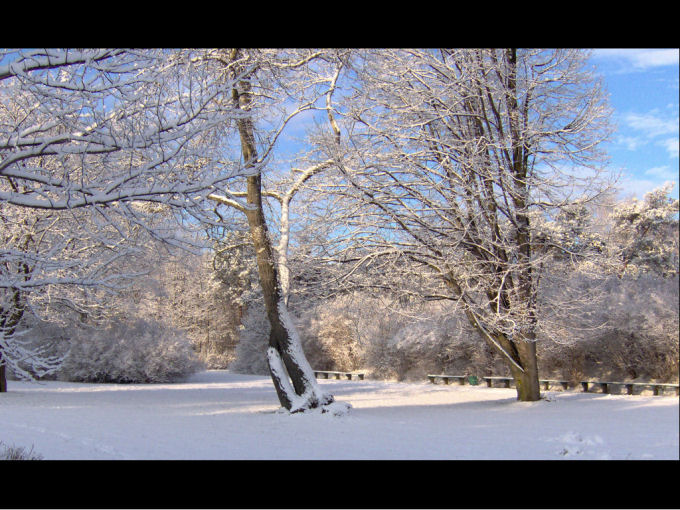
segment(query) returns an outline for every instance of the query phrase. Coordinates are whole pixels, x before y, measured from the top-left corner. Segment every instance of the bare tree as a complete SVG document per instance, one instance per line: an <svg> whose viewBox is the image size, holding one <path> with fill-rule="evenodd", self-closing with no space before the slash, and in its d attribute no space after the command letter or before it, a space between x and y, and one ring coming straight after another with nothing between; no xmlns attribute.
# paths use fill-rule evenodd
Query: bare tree
<svg viewBox="0 0 680 510"><path fill-rule="evenodd" d="M203 208L203 200L244 169L229 162L208 166L207 140L221 136L234 120L235 110L227 107L221 97L232 88L208 86L209 77L201 73L192 51L87 49L83 50L46 49L42 50L6 50L0 56L0 202L3 218L3 237L14 240L0 254L2 305L2 338L0 366L4 367L15 344L16 327L32 295L53 293L52 288L106 287L112 290L135 274L116 272L116 261L134 251L141 231L167 243L185 245L186 237L174 235L178 228L213 221ZM70 295L61 293L61 298L68 297L73 307L82 306Z"/></svg>
<svg viewBox="0 0 680 510"><path fill-rule="evenodd" d="M361 206L344 215L345 225L352 228L356 237L344 236L333 258L351 267L342 278L348 282L366 272L383 280L383 287L390 287L390 273L413 273L411 291L429 299L445 299L466 315L471 325L506 358L516 383L518 400L536 400L540 397L535 345L538 319L540 273L556 254L570 254L570 245L538 236L531 219L551 220L568 207L596 199L607 186L600 165L604 158L597 145L609 135L608 112L601 86L585 69L586 53L574 50L535 50L493 49L485 50L369 50L353 61L356 79L355 91L341 103L346 142L327 144L326 149L344 176L343 196Z"/></svg>

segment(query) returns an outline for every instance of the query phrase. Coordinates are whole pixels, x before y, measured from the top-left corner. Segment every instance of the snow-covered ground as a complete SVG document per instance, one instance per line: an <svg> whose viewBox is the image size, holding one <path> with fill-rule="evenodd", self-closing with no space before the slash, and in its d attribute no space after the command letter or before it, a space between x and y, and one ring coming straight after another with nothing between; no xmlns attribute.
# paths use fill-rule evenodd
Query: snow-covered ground
<svg viewBox="0 0 680 510"><path fill-rule="evenodd" d="M197 374L184 383L147 385L90 384L55 382L32 383L9 381L9 392L0 395L0 440L6 445L31 447L46 459L478 459L655 459L679 460L678 397L663 397L591 394L555 391L545 392L546 399L531 403L518 402L512 389L388 382L319 380L337 399L351 403L354 408L345 416L316 413L295 416L277 412L278 403L270 378L233 374L226 371L208 371Z"/></svg>

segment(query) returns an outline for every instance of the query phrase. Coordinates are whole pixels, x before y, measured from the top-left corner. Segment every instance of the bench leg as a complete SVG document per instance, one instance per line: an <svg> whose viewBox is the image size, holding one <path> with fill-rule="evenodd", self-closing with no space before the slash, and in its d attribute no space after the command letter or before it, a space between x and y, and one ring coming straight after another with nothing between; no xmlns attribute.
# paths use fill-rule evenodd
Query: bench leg
<svg viewBox="0 0 680 510"><path fill-rule="evenodd" d="M588 392L588 382L581 382L582 387L584 392Z"/></svg>

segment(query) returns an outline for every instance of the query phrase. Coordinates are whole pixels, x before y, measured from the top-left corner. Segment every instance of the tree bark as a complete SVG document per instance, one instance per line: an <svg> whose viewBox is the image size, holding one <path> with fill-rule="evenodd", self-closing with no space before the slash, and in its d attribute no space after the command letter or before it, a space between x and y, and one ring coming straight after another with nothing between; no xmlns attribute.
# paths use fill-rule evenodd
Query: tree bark
<svg viewBox="0 0 680 510"><path fill-rule="evenodd" d="M482 335L487 340L491 342L494 347L510 361L510 370L515 383L517 394L517 399L521 401L536 401L540 399L540 388L538 374L538 368L536 350L536 342L531 338L524 338L515 340L507 338L507 336L502 334L493 335L493 339L486 331L480 330L480 326L477 321L469 320L472 324Z"/></svg>
<svg viewBox="0 0 680 510"><path fill-rule="evenodd" d="M520 370L516 367L511 365L511 372L515 381L517 395L517 399L521 401L536 401L540 399L540 388L538 376L538 371L535 341L516 341L515 343L524 372Z"/></svg>
<svg viewBox="0 0 680 510"><path fill-rule="evenodd" d="M7 392L6 368L4 364L0 364L0 393L5 392ZM2 353L0 353L0 363L2 363Z"/></svg>
<svg viewBox="0 0 680 510"><path fill-rule="evenodd" d="M11 312L0 308L0 330L5 339L10 338L14 334L19 323L23 316L25 307L22 294L19 290L14 289L11 301L13 306ZM7 392L6 366L3 362L3 354L1 346L0 349L0 393ZM25 263L23 268L26 274L31 274Z"/></svg>
<svg viewBox="0 0 680 510"><path fill-rule="evenodd" d="M451 276L445 279L448 286L453 289L463 301L466 317L475 330L501 354L509 361L512 376L515 382L518 401L536 401L540 399L540 388L538 376L538 368L535 337L534 331L525 334L525 338L512 339L500 332L489 332L482 324L477 316L463 298L461 287Z"/></svg>

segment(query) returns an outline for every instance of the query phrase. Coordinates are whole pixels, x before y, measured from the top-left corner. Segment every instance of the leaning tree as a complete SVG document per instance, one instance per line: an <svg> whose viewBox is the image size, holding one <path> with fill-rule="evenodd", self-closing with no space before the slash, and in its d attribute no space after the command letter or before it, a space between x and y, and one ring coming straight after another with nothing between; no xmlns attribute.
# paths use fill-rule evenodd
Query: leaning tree
<svg viewBox="0 0 680 510"><path fill-rule="evenodd" d="M318 408L325 412L343 413L349 408L349 404L334 402L334 397L321 389L303 352L298 334L288 312L287 299L289 288L288 251L291 201L304 182L334 164L330 159L315 162L303 169L293 169L289 178L280 181L279 191L264 189L265 170L284 130L294 118L304 112L329 108L330 99L338 78L340 66L334 52L306 50L254 50L232 49L210 51L205 56L205 61L217 76L225 76L231 85L232 106L242 113L236 123L242 161L249 176L223 194L213 193L208 197L218 204L224 205L245 215L256 256L259 279L270 329L267 359L271 376L281 405L292 413ZM280 242L275 247L266 215L266 198L275 199L280 210Z"/></svg>

